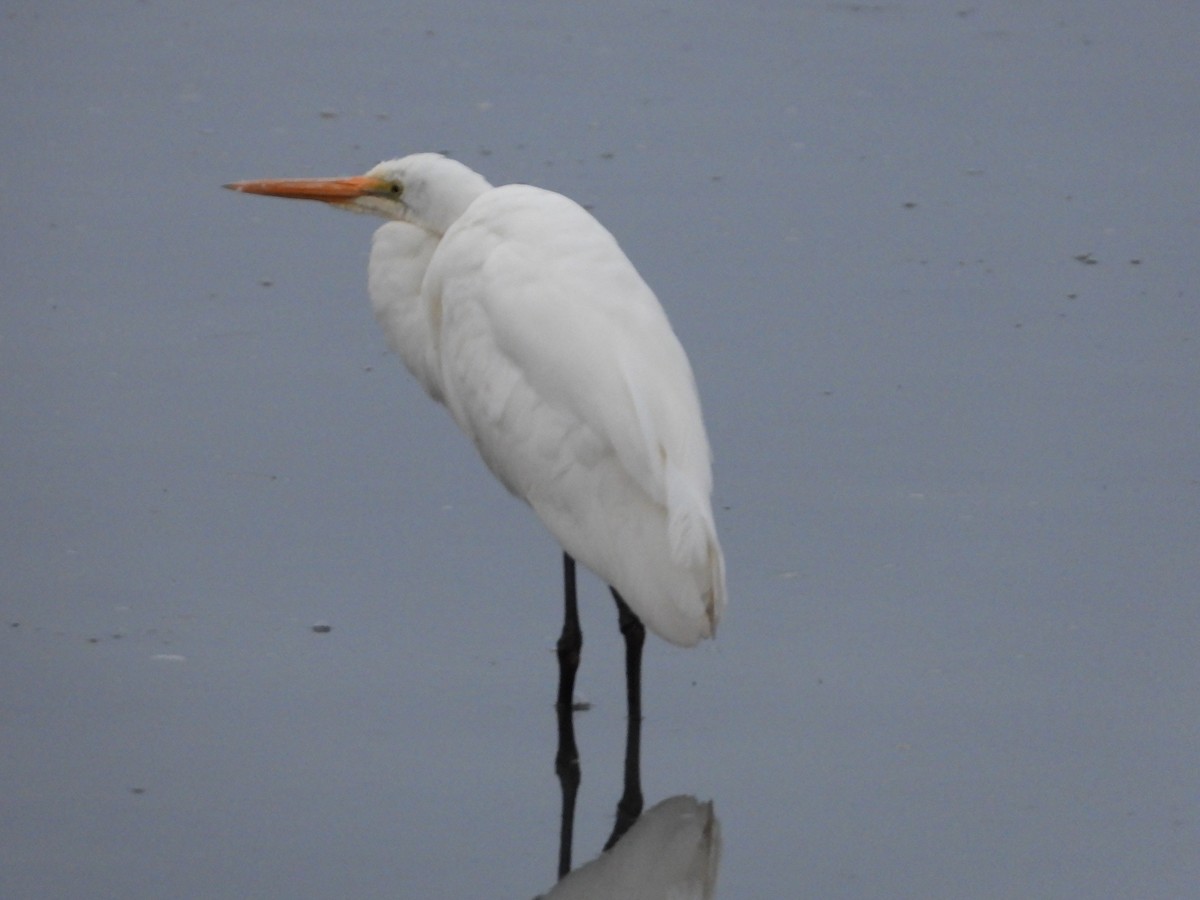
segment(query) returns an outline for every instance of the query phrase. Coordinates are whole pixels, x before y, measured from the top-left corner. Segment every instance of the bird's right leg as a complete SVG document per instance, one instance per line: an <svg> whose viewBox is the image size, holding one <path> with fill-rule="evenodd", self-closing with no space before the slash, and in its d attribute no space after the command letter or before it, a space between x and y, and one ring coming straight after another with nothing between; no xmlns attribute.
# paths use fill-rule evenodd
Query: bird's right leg
<svg viewBox="0 0 1200 900"><path fill-rule="evenodd" d="M643 797L640 778L641 680L642 651L645 637L645 627L616 590L610 589L618 608L620 630L626 643L626 679L628 712L623 794L618 803L614 827L604 849L610 849L638 818L643 810Z"/></svg>
<svg viewBox="0 0 1200 900"><path fill-rule="evenodd" d="M563 553L565 624L557 644L560 676L556 707L558 730L558 745L555 766L561 789L562 797L558 875L560 879L570 871L573 837L573 823L577 792L581 778L578 751L573 728L574 696L574 684L581 653L582 635L578 615L576 595L575 562L569 554Z"/></svg>

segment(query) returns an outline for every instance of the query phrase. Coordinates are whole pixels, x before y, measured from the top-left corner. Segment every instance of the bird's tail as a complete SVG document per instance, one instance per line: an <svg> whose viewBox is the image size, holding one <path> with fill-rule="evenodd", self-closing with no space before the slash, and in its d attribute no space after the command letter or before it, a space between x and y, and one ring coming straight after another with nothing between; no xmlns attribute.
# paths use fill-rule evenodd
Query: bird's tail
<svg viewBox="0 0 1200 900"><path fill-rule="evenodd" d="M666 467L666 485L668 520L668 540L673 561L678 565L697 573L711 632L714 636L717 625L726 603L725 577L723 555L717 538L715 524L709 499L684 472L669 463Z"/></svg>

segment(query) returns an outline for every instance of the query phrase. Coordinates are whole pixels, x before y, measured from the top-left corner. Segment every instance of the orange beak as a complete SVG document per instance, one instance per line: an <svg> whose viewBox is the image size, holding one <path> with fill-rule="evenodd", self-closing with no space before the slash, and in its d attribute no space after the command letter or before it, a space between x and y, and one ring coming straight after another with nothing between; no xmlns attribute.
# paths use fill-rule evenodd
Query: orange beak
<svg viewBox="0 0 1200 900"><path fill-rule="evenodd" d="M223 186L229 189L246 193L295 199L316 200L331 203L344 203L360 197L381 192L387 189L387 184L382 180L365 176L312 179L278 179L236 182Z"/></svg>

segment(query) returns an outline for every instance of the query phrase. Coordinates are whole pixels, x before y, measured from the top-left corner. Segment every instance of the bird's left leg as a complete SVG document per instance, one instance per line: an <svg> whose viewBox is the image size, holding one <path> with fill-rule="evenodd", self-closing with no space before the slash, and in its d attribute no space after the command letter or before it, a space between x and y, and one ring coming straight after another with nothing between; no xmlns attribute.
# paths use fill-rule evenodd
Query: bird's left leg
<svg viewBox="0 0 1200 900"><path fill-rule="evenodd" d="M573 837L573 824L577 792L581 779L579 756L573 726L573 699L575 678L581 655L582 635L578 617L576 593L575 562L569 554L563 553L564 588L564 626L556 647L560 670L560 676L556 708L558 731L558 744L555 766L562 794L558 875L560 879L570 871Z"/></svg>
<svg viewBox="0 0 1200 900"><path fill-rule="evenodd" d="M616 590L611 589L618 608L619 624L626 645L626 679L628 714L624 771L624 790L617 806L616 820L613 831L605 845L605 849L612 847L640 815L643 808L643 798L640 781L641 677L641 664L645 633L645 626L630 609Z"/></svg>
<svg viewBox="0 0 1200 900"><path fill-rule="evenodd" d="M560 677L556 705L561 710L572 711L574 700L574 688L576 673L580 662L583 638L578 615L576 589L575 560L564 551L563 558L564 588L564 623L556 648L559 663Z"/></svg>

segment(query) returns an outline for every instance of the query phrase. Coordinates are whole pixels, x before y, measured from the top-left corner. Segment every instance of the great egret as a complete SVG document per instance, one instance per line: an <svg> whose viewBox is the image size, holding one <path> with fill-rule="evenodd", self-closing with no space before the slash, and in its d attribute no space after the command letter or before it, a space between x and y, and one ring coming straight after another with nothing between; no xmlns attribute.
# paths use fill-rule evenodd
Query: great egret
<svg viewBox="0 0 1200 900"><path fill-rule="evenodd" d="M495 475L511 493L527 502L564 549L565 617L558 648L560 664L559 709L569 709L582 641L575 605L574 560L578 560L608 583L617 602L625 645L630 722L640 720L640 658L645 626L671 643L687 647L713 635L726 603L724 564L712 514L710 452L690 364L658 301L608 231L582 207L562 195L527 185L491 186L480 174L439 154L423 153L381 163L360 177L249 181L226 186L245 193L313 200L391 220L375 231L369 263L369 292L374 312L394 350L432 398L444 404Z"/></svg>

